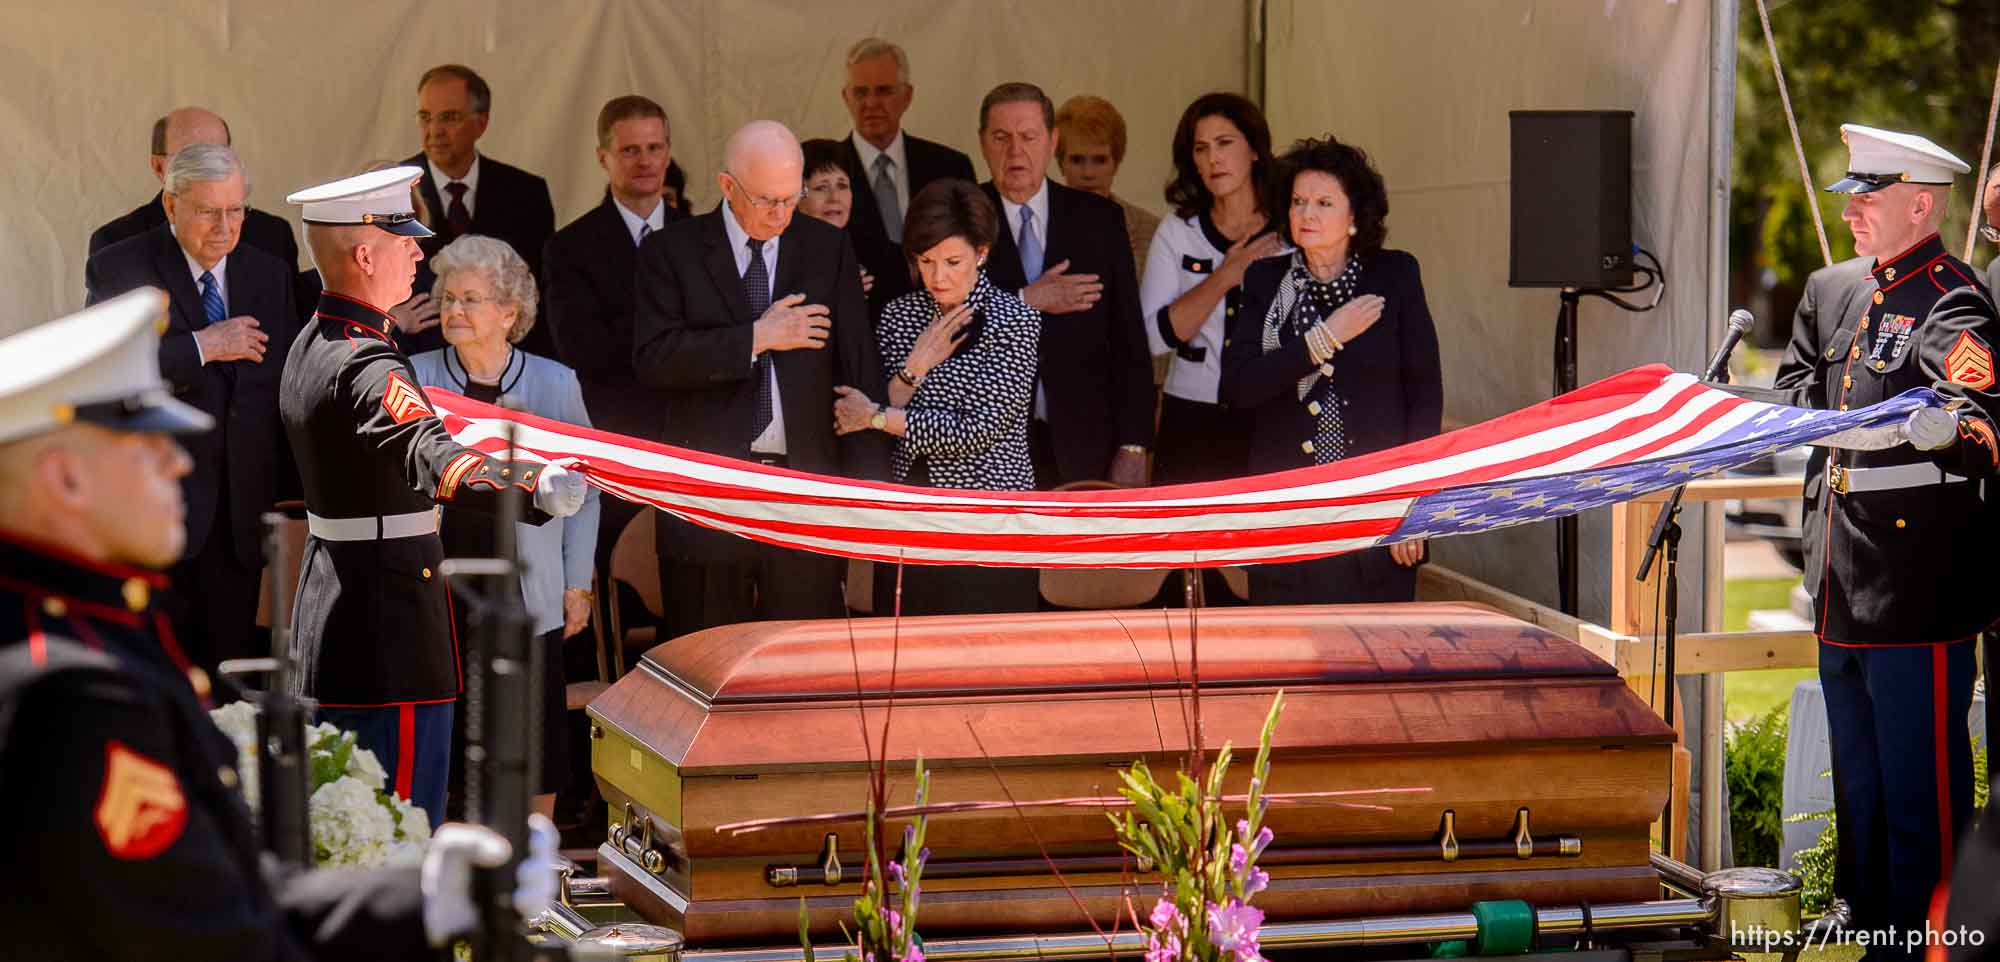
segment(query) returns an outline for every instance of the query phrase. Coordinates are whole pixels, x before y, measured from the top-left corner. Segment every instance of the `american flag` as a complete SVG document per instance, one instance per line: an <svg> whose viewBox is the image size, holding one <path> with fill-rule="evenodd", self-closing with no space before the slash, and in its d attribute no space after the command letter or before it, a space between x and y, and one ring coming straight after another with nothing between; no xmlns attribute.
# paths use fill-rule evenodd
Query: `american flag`
<svg viewBox="0 0 2000 962"><path fill-rule="evenodd" d="M832 555L891 562L1047 567L1199 567L1302 560L1402 541L1472 533L1551 519L1622 501L1753 461L1785 448L1836 436L1880 435L1920 408L1943 406L1939 395L1921 388L1868 407L1844 412L1800 409L1745 399L1656 365L1628 371L1496 419L1397 448L1308 468L1202 484L1092 492L963 491L860 481L774 468L587 429L494 407L433 388L426 393L458 442L493 454L506 451L506 420L518 423L515 456L535 460L580 457L588 482L610 495L662 509L699 524L766 542Z"/></svg>

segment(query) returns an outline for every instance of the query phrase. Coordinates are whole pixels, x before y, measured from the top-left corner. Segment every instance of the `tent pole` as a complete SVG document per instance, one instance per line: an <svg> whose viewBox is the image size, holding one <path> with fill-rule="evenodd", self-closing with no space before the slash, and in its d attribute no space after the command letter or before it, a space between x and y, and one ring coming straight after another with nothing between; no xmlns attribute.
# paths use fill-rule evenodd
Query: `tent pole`
<svg viewBox="0 0 2000 962"><path fill-rule="evenodd" d="M1737 0L1712 0L1709 12L1711 42L1709 62L1709 240L1703 356L1708 354L1721 337L1720 326L1728 311L1729 271L1729 226L1736 75L1736 34L1739 11ZM1724 677L1720 672L1701 675L1699 839L1700 866L1710 872L1724 867L1723 835L1728 816L1724 795ZM1719 631L1724 589L1723 538L1705 536L1701 544L1704 630ZM1710 507L1702 506L1704 534L1719 534L1719 519L1707 519Z"/></svg>

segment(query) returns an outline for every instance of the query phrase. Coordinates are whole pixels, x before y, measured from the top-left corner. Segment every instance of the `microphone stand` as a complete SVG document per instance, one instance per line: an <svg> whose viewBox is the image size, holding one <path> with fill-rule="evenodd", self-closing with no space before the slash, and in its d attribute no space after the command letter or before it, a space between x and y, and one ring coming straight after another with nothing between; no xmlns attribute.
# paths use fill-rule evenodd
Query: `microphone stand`
<svg viewBox="0 0 2000 962"><path fill-rule="evenodd" d="M1678 598L1679 548L1684 534L1678 519L1686 488L1684 483L1675 488L1665 503L1650 533L1635 580L1646 581L1656 560L1664 553L1664 565L1662 569L1664 608L1662 619L1663 659L1661 666L1662 718L1671 728L1674 722L1674 708L1677 692L1676 653ZM1744 329L1734 329L1738 318L1733 314L1731 321L1733 332L1720 353L1711 362L1703 377L1707 381L1725 384L1729 382L1727 358ZM1662 851L1670 854L1674 831L1671 793L1661 823Z"/></svg>

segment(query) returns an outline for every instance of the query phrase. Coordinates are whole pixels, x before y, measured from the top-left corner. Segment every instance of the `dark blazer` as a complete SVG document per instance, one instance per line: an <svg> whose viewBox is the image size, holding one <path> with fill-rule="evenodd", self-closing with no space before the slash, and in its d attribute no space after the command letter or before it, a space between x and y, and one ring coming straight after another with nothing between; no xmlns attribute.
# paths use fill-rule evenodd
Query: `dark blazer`
<svg viewBox="0 0 2000 962"><path fill-rule="evenodd" d="M757 393L752 357L753 321L719 207L649 235L639 251L635 283L634 366L640 379L666 393L661 438L669 444L736 458L750 458ZM835 385L850 385L877 399L886 396L885 383L860 284L859 265L845 232L809 217L794 216L780 239L773 288L776 297L802 292L808 302L830 307L831 334L824 348L775 352L774 362L785 424L789 467L802 471L883 480L888 474L888 435L868 430L835 437L832 412Z"/></svg>
<svg viewBox="0 0 2000 962"><path fill-rule="evenodd" d="M1425 297L1417 260L1405 251L1384 249L1365 258L1355 296L1375 294L1385 298L1384 314L1373 326L1349 342L1333 359L1334 375L1322 379L1302 402L1296 394L1297 381L1312 371L1314 362L1302 338L1284 334L1277 349L1267 354L1261 349L1264 319L1293 255L1288 254L1259 260L1245 272L1242 301L1227 330L1218 400L1244 421L1251 438L1247 472L1257 474L1308 466L1315 460L1301 445L1315 436L1317 419L1307 405L1335 395L1350 404L1345 420L1350 457L1390 448L1438 434L1442 415L1442 384L1437 334Z"/></svg>
<svg viewBox="0 0 2000 962"><path fill-rule="evenodd" d="M914 289L902 247L889 239L872 186L871 173L864 168L852 134L839 140L839 159L853 186L853 206L848 226L863 266L876 278L868 297L872 317L891 299ZM906 170L898 173L908 179L912 199L922 188L935 181L954 178L974 182L977 176L967 155L944 145L918 138L904 131Z"/></svg>
<svg viewBox="0 0 2000 962"><path fill-rule="evenodd" d="M541 262L544 248L555 227L553 204L545 179L482 154L479 160L479 180L473 203L471 233L497 238L510 244L524 260L538 281L542 276ZM426 157L420 153L402 162L422 169L420 191L431 212L431 225L436 235L420 242L427 259L457 238L447 222L447 208ZM412 354L444 347L441 329L435 328L416 335L396 338L400 348ZM548 357L556 356L555 344L545 325L537 324L520 343L520 348ZM428 293L428 288L417 288L417 293Z"/></svg>
<svg viewBox="0 0 2000 962"><path fill-rule="evenodd" d="M1068 272L1099 274L1104 286L1102 298L1088 310L1073 314L1044 314L1039 349L1039 379L1045 395L1058 484L1106 478L1116 448L1127 443L1151 447L1154 435L1154 391L1150 348L1143 328L1138 286L1122 209L1113 201L1050 182L1044 266L1070 261ZM1017 294L1026 284L1016 243L996 189L990 181L982 185L999 216L1000 234L988 257L987 272L995 287Z"/></svg>
<svg viewBox="0 0 2000 962"><path fill-rule="evenodd" d="M1987 266L1983 282L1990 297L2000 298L2000 256L1996 256L1994 260Z"/></svg>
<svg viewBox="0 0 2000 962"><path fill-rule="evenodd" d="M221 492L227 479L229 531L216 534L229 538L235 559L252 568L262 566L261 515L282 497L295 497L299 487L277 413L277 392L286 356L301 324L292 294L296 271L265 252L241 243L227 258L225 281L227 316L253 315L269 338L263 360L201 363L192 334L207 323L183 250L167 226L163 226L105 248L88 260L86 270L87 299L91 304L143 286L162 288L170 295L169 323L159 343L160 369L176 397L214 416L217 429L180 438L194 464L182 482L187 511L185 557L198 555L215 524Z"/></svg>
<svg viewBox="0 0 2000 962"><path fill-rule="evenodd" d="M599 429L630 436L658 439L667 395L640 380L633 363L634 276L638 251L614 200L608 194L600 204L552 235L543 256L543 309L539 326L546 326L553 338L561 361L576 371L592 423ZM668 225L684 218L678 210L668 207L663 216Z"/></svg>

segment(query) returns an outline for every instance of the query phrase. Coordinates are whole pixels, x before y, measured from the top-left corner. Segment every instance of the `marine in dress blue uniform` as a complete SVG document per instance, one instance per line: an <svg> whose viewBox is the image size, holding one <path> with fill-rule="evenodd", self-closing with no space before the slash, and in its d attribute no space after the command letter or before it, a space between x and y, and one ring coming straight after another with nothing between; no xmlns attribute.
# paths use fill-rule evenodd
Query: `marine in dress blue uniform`
<svg viewBox="0 0 2000 962"><path fill-rule="evenodd" d="M0 819L11 827L0 840L0 919L10 959L187 959L434 958L423 920L418 868L344 873L281 871L261 861L256 834L237 788L236 748L208 719L209 678L189 662L157 602L167 580L157 571L182 549L179 482L192 462L163 435L208 430L211 417L171 397L157 369L158 329L165 326L166 297L144 288L0 341L0 495L7 502L0 526Z"/></svg>
<svg viewBox="0 0 2000 962"><path fill-rule="evenodd" d="M1954 399L1954 427L1925 443L1878 451L1816 450L1807 470L1806 583L1811 588L1830 734L1839 846L1835 887L1860 929L1922 929L1938 882L1952 873L1953 849L1971 814L1970 713L1975 637L2000 617L2000 597L1990 588L1990 560L1998 531L1983 496L2000 470L1993 346L2000 338L2000 321L1971 267L1946 252L1936 232L1952 178L1970 168L1926 138L1845 124L1850 173L1827 190L1851 195L1844 216L1863 256L1817 271L1809 280L1776 384L1798 406L1844 410L1881 401L1911 388L1932 387ZM1894 948L1870 947L1869 959L1921 956Z"/></svg>
<svg viewBox="0 0 2000 962"><path fill-rule="evenodd" d="M494 513L506 488L533 494L534 508L523 512L528 524L576 512L583 500L582 476L556 465L502 459L456 443L431 408L413 366L390 337L392 317L375 304L403 302L419 255L414 239L430 233L413 215L409 187L422 172L412 166L366 173L294 194L287 201L302 205L309 241L327 287L288 356L280 393L279 409L302 479L309 527L294 612L293 642L300 693L318 700L320 718L356 733L359 743L377 754L397 791L424 808L435 826L443 813L449 769L453 706L462 688L460 649L451 627L449 591L438 570L444 558L436 508L443 503Z"/></svg>

